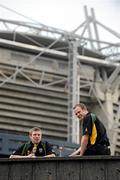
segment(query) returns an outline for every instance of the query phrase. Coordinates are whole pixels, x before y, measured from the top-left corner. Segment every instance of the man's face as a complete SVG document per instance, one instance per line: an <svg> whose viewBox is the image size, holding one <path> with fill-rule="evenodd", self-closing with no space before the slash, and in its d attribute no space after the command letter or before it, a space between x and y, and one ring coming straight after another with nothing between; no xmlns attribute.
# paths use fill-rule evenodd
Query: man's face
<svg viewBox="0 0 120 180"><path fill-rule="evenodd" d="M41 140L42 136L41 131L33 131L29 136L33 144L39 144L39 143Z"/></svg>
<svg viewBox="0 0 120 180"><path fill-rule="evenodd" d="M84 120L83 119L86 115L86 110L82 109L81 107L77 106L74 110L74 112L78 119L79 118L80 120Z"/></svg>

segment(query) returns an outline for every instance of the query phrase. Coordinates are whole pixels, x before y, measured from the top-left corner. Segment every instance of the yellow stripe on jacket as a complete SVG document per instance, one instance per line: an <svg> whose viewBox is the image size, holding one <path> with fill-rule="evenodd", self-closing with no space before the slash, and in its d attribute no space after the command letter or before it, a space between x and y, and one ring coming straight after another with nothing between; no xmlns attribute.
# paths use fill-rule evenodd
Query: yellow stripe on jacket
<svg viewBox="0 0 120 180"><path fill-rule="evenodd" d="M90 143L91 145L95 144L97 136L97 131L96 126L97 125L93 124L92 133L90 137Z"/></svg>

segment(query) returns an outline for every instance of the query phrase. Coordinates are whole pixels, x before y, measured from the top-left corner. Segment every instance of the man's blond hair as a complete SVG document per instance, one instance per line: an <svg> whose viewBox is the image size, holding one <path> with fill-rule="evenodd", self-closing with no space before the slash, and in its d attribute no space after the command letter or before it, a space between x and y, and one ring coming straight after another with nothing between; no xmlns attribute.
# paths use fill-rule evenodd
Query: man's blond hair
<svg viewBox="0 0 120 180"><path fill-rule="evenodd" d="M86 105L82 103L80 103L76 104L73 108L74 109L77 107L79 107L84 110L88 110L87 109Z"/></svg>
<svg viewBox="0 0 120 180"><path fill-rule="evenodd" d="M37 127L33 127L33 128L29 130L29 134L32 134L33 131L40 131L42 134L42 132L41 128Z"/></svg>

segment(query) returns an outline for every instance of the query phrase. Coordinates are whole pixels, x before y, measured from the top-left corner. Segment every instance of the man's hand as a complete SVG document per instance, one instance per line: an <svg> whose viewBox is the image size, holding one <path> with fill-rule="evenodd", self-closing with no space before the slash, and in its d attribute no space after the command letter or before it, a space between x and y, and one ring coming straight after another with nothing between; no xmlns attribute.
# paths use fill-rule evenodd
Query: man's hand
<svg viewBox="0 0 120 180"><path fill-rule="evenodd" d="M69 157L75 156L79 156L80 155L81 147L75 151L71 154L70 153Z"/></svg>

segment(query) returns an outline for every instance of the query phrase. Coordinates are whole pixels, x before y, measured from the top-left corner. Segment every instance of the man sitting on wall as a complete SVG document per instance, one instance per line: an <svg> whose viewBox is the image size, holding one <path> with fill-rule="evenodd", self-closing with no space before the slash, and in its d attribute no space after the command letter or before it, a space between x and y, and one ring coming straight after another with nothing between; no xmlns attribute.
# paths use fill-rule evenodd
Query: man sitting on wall
<svg viewBox="0 0 120 180"><path fill-rule="evenodd" d="M73 109L75 114L82 124L82 131L81 144L79 148L74 152L70 155L68 156L74 156L79 155L77 156L90 155L110 155L110 149L109 147L110 145L106 130L106 129L103 124L98 118L95 114L88 111L86 105L82 103L78 104L77 103Z"/></svg>

